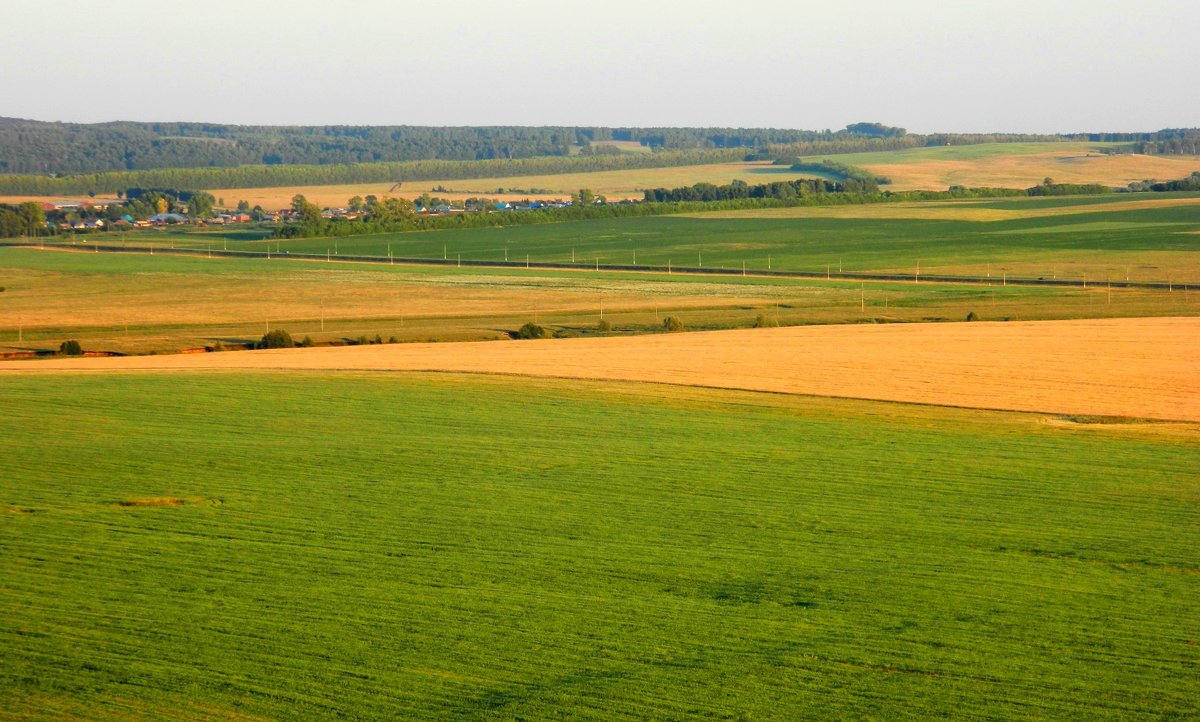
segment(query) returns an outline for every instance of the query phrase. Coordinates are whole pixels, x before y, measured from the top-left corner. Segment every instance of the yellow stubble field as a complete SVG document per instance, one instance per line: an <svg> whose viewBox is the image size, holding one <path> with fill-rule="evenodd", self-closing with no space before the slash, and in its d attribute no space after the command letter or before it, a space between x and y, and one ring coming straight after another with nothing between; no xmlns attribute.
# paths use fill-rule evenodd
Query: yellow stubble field
<svg viewBox="0 0 1200 722"><path fill-rule="evenodd" d="M1169 318L936 324L855 325L753 329L621 337L550 340L312 348L214 354L110 358L66 358L0 363L0 373L225 370L283 370L435 371L634 381L1073 415L1129 417L1200 422L1200 358L1195 353L1195 340L1200 337L1200 318Z"/></svg>

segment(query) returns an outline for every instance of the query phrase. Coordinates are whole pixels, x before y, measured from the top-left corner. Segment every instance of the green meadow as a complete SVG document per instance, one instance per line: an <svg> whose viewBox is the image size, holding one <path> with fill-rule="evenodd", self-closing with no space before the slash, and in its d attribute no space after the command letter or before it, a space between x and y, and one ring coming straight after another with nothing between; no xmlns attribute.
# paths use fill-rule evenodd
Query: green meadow
<svg viewBox="0 0 1200 722"><path fill-rule="evenodd" d="M1016 199L911 205L928 210L928 218L846 217L739 217L725 214L614 219L525 226L383 234L276 241L249 230L130 234L131 243L238 249L285 254L369 255L454 260L575 263L581 267L591 264L643 264L734 269L743 268L800 271L915 272L918 263L926 274L1014 275L1024 277L1112 279L1200 282L1200 205L1137 207L1137 202L1193 197L1198 194L1114 194L1105 196ZM1050 212L1060 207L1064 213L996 220L972 220L954 217L982 210ZM1133 202L1126 209L1085 211L1090 204ZM109 234L88 239L116 243L121 236ZM874 205L869 211L887 210Z"/></svg>
<svg viewBox="0 0 1200 722"><path fill-rule="evenodd" d="M1057 142L1033 142L991 143L951 146L933 146L886 151L867 152L808 157L804 160L832 160L850 165L869 164L898 164L917 161L943 161L956 160L965 161L1035 154L1059 151L1085 152L1098 152L1107 148L1119 147L1122 143L1061 141Z"/></svg>
<svg viewBox="0 0 1200 722"><path fill-rule="evenodd" d="M439 375L279 374L0 376L0 710L0 719L577 719L1194 720L1200 698L1200 467L1194 426L1167 424L1092 425L1028 415L641 385Z"/></svg>

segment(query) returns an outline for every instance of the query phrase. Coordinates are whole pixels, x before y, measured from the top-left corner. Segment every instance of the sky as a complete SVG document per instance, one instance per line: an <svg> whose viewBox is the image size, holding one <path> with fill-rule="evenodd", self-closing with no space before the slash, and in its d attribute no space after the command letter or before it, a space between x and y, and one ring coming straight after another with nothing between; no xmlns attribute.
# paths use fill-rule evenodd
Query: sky
<svg viewBox="0 0 1200 722"><path fill-rule="evenodd" d="M200 121L235 124L697 126L837 129L854 122L881 122L919 132L1040 132L1139 131L1200 126L1200 96L1190 79L1199 58L1200 3L1193 0L962 0L677 2L474 2L210 0L123 0L109 4L72 0L6 0L0 31L0 116L57 121Z"/></svg>

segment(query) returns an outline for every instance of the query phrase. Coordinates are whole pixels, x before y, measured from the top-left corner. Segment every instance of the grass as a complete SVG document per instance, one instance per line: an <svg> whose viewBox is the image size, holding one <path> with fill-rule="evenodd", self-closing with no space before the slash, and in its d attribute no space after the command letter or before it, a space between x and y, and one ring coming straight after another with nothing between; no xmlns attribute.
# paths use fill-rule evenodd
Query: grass
<svg viewBox="0 0 1200 722"><path fill-rule="evenodd" d="M1200 578L1194 551L1200 490L1193 431L1044 424L1035 416L631 385L418 375L196 375L2 378L0 426L0 572L0 720L60 717L165 719L460 718L497 719L1187 719L1200 695Z"/></svg>

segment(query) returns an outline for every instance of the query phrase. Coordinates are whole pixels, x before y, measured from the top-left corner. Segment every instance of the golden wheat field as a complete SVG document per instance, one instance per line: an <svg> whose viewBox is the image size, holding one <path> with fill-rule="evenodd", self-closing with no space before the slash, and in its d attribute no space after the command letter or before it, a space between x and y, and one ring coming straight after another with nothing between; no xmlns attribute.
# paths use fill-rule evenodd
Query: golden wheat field
<svg viewBox="0 0 1200 722"><path fill-rule="evenodd" d="M1200 169L1200 157L1190 156L1106 155L1094 152L1075 150L1061 150L1041 153L1005 155L973 159L935 160L910 160L900 163L868 163L863 165L874 173L891 179L890 190L944 190L951 186L1024 188L1040 184L1047 176L1060 183L1099 183L1121 188L1132 182L1148 179L1161 180L1183 178Z"/></svg>
<svg viewBox="0 0 1200 722"><path fill-rule="evenodd" d="M294 370L439 371L632 381L1075 415L1135 417L1200 422L1200 360L1194 352L1200 329L1198 318L1132 318L1094 320L935 324L855 325L754 329L604 338L312 348L188 355L108 358L61 358L39 361L12 361L0 364L0 374L73 371Z"/></svg>
<svg viewBox="0 0 1200 722"><path fill-rule="evenodd" d="M642 191L649 188L690 186L701 181L724 185L738 178L752 184L813 176L792 171L785 166L774 166L768 162L742 162L660 168L631 169L595 172L448 180L409 181L393 192L394 183L387 183L210 190L213 195L232 206L241 200L270 209L287 207L294 195L301 194L321 206L344 205L350 197L370 195L415 198L426 192L449 201L481 196L509 201L525 199L565 199L582 188L587 188L612 200L643 197ZM515 192L497 193L499 188L519 190ZM530 193L531 188L550 192L546 193ZM445 187L447 191L433 191L438 187Z"/></svg>

